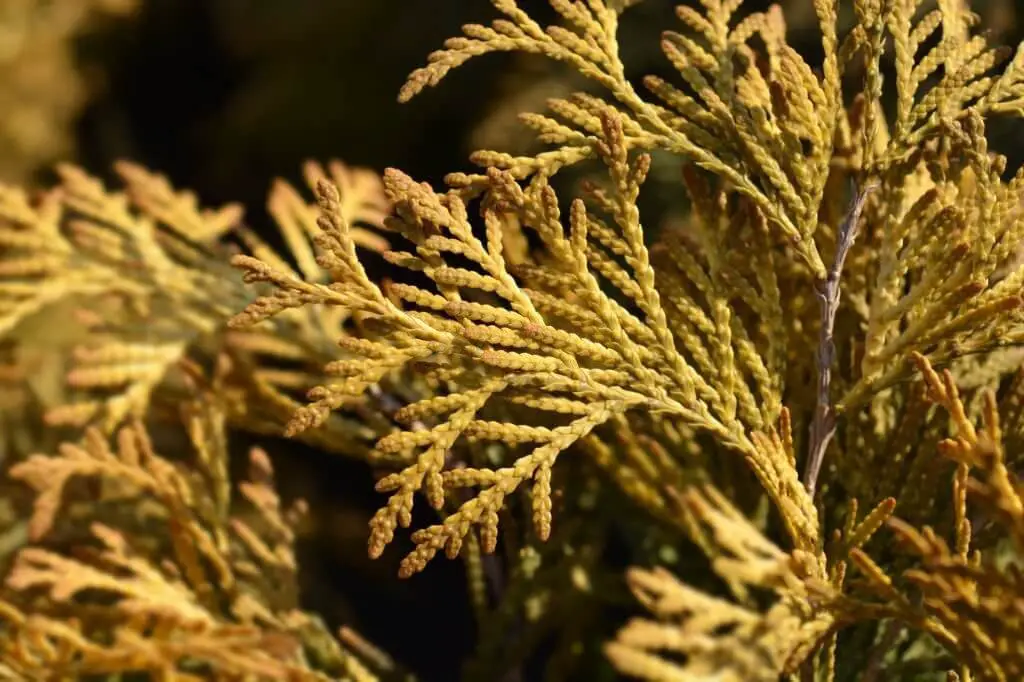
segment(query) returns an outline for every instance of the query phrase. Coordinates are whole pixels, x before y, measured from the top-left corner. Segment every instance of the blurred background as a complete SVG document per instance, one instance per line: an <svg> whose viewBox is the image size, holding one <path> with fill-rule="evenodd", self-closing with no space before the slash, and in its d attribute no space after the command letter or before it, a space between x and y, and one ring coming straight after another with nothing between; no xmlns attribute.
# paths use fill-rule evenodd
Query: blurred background
<svg viewBox="0 0 1024 682"><path fill-rule="evenodd" d="M0 182L33 185L51 183L53 162L71 161L108 180L112 162L127 158L167 175L176 186L192 188L208 206L237 200L246 206L248 223L260 231L270 232L263 205L273 177L299 182L302 161L335 159L379 170L392 165L437 186L447 172L468 169L467 153L482 147L521 153L533 148L529 134L516 121L517 112L542 110L545 99L589 87L557 64L520 56L498 55L474 61L410 103L400 106L395 99L404 78L465 23L489 21L495 12L484 0L0 0ZM334 624L347 623L427 680L456 680L459 660L472 648L474 632L459 563L438 561L414 581L400 582L394 577L402 546L375 564L365 558L366 522L381 501L373 494L371 473L361 466L282 442L275 446L285 496L307 496L317 521L303 542L305 599ZM623 56L633 77L653 72L670 77L657 43L660 30L678 27L671 0L647 0L625 14L622 32ZM1019 44L1024 0L982 0L972 3L996 42ZM820 50L811 0L786 0L784 8L791 44L815 64ZM990 128L994 148L1009 155L1012 170L1024 159L1024 135L1020 128L997 123ZM542 22L553 16L545 0L522 0L520 4ZM654 180L676 197L677 168ZM765 9L766 1L752 0L745 10Z"/></svg>
<svg viewBox="0 0 1024 682"><path fill-rule="evenodd" d="M405 76L465 23L487 21L494 13L488 1L368 0L3 0L0 4L0 180L22 181L57 159L74 159L99 174L116 159L128 158L168 174L176 185L193 187L207 202L242 201L251 209L260 206L272 177L296 178L302 160L338 157L353 165L396 166L423 180L439 181L446 172L465 168L468 151L485 146L521 151L530 140L514 119L518 111L541 108L545 99L585 86L559 66L529 57L497 55L470 63L453 77L405 106L394 100ZM661 29L680 28L672 13L675 0L646 0L626 13L622 32L626 63L634 75L666 72L657 42ZM1018 0L977 0L971 4L995 40L1015 46L1021 39ZM814 62L818 39L811 0L785 0L785 13L791 43ZM552 16L545 0L524 0L521 4L541 21ZM743 10L762 10L768 2L751 0Z"/></svg>

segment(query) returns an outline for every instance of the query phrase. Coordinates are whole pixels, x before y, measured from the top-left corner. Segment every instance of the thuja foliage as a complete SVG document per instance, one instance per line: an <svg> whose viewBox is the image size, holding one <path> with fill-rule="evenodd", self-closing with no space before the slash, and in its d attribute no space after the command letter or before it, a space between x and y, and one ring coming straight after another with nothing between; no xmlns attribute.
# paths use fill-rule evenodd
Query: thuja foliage
<svg viewBox="0 0 1024 682"><path fill-rule="evenodd" d="M1024 675L1024 497L1016 475L1024 455L1022 319L1024 175L986 145L986 121L1024 113L1024 52L990 46L961 1L814 1L823 58L811 64L786 43L783 12L749 13L733 0L679 6L679 25L660 40L675 77L628 80L615 34L628 0L550 0L558 21L544 27L510 0L492 0L499 17L489 25L468 25L408 78L399 99L413 98L471 58L494 52L526 52L568 64L595 86L520 117L546 147L531 157L486 150L471 156L480 171L452 173L440 190L392 169L381 176L336 164L306 167L310 196L279 182L267 202L286 249L279 254L243 225L238 207L209 210L140 167L120 165L124 191L109 190L80 170L65 166L60 185L34 196L6 187L0 195L0 327L9 357L3 375L10 475L36 494L25 546L13 558L0 608L4 672L19 680L144 671L157 679L391 679L407 673L347 628L337 637L297 603L294 528L303 508L278 501L267 455L254 450L248 479L230 480L227 433L282 434L374 465L382 504L368 527L368 553L380 557L423 506L435 520L415 527L399 573L410 579L440 554L462 559L480 631L466 679L500 680L543 658L545 678L587 676L602 668L648 680L1018 680ZM670 225L646 231L638 202L654 155L676 165L689 208ZM41 422L33 420L39 380L25 368L35 353L54 355L69 368ZM147 433L177 424L192 444L173 458L161 456ZM76 333L38 342L57 317L76 320ZM599 625L626 608L638 614L609 635ZM18 453L46 439L66 441L47 455ZM574 186L559 174L578 165L587 179ZM608 553L629 557L624 577Z"/></svg>

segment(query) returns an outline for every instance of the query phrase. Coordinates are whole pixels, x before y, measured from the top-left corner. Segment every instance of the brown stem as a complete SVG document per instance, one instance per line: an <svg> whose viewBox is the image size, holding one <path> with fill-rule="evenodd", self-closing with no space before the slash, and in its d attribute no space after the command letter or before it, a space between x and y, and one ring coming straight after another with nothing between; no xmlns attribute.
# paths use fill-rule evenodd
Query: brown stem
<svg viewBox="0 0 1024 682"><path fill-rule="evenodd" d="M855 194L852 205L837 232L835 257L825 280L819 280L816 287L821 313L819 340L817 352L817 402L811 429L808 458L804 475L804 484L813 500L826 449L834 434L836 426L835 413L830 401L830 383L835 350L833 335L835 320L840 300L840 279L846 257L857 235L859 219L869 194L877 188L872 185Z"/></svg>

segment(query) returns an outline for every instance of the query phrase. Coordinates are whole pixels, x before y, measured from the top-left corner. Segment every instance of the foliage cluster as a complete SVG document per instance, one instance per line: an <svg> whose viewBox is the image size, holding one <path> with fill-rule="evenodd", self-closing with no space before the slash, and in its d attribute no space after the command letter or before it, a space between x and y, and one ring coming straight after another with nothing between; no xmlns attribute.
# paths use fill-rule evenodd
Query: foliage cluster
<svg viewBox="0 0 1024 682"><path fill-rule="evenodd" d="M246 479L232 482L226 438L230 431L289 437L372 464L383 501L368 530L368 553L379 558L425 503L436 520L414 530L399 574L412 578L440 553L463 559L480 633L466 678L495 680L544 654L547 678L587 675L607 661L617 673L653 680L1020 679L1024 671L1023 494L1016 476L1024 450L1022 339L1024 175L987 147L986 119L1024 114L1024 53L990 46L961 1L814 1L824 59L813 65L788 45L781 9L744 13L738 0L709 0L677 9L682 29L663 33L661 47L679 78L627 79L616 34L629 0L550 0L558 21L543 27L511 0L491 0L502 18L465 28L409 77L399 99L414 97L471 58L494 52L526 52L566 63L603 91L558 98L520 118L546 148L531 157L486 150L472 155L479 172L452 173L441 192L391 168L381 176L336 163L304 169L313 200L280 181L267 202L286 249L279 254L243 224L238 206L201 210L197 199L138 166L119 165L124 191L110 191L79 169L63 166L61 184L35 197L10 186L0 191L0 335L4 344L4 443L12 478L34 490L34 505L0 601L6 673L26 679L145 671L157 679L388 679L406 673L347 628L337 637L297 603L294 534L304 507L279 501L268 456L255 449ZM690 208L671 225L645 231L638 200L655 155L676 160ZM641 612L605 643L597 625L626 606ZM560 187L561 171L585 164L593 171L578 189ZM608 558L613 542L633 566L623 576ZM55 378L31 372L33 359L67 369ZM192 444L174 459L156 454L183 436ZM64 441L51 455L24 454L45 439ZM840 13L853 10L853 27L840 36Z"/></svg>
<svg viewBox="0 0 1024 682"><path fill-rule="evenodd" d="M0 126L0 177L8 181L22 179L42 163L50 163L69 153L75 116L88 100L103 84L88 74L90 60L77 60L73 50L74 40L86 35L103 19L127 16L137 7L137 0L7 0L0 10L0 96L6 111Z"/></svg>

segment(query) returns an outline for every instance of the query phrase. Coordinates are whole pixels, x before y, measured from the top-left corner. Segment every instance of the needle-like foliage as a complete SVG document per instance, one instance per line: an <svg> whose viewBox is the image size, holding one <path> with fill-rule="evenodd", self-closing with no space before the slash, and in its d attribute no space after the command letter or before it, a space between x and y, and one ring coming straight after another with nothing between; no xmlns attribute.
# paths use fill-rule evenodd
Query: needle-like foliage
<svg viewBox="0 0 1024 682"><path fill-rule="evenodd" d="M382 502L369 524L369 555L377 559L419 518L399 574L410 578L441 553L463 559L481 636L467 679L498 680L547 651L549 677L593 674L598 651L621 674L652 680L1018 679L1023 674L1020 558L1024 512L1016 473L1024 462L1022 339L1024 174L988 147L987 120L1024 114L1024 52L989 46L974 16L960 0L813 2L822 48L813 64L789 45L781 8L746 13L739 0L708 0L678 8L679 25L660 40L673 77L632 78L616 34L631 1L551 0L556 23L544 27L512 0L492 0L500 17L487 25L469 24L408 77L399 99L420 95L470 59L494 52L525 52L567 64L594 86L520 117L545 148L524 157L486 149L471 156L480 171L454 173L437 189L390 168L380 176L339 166L306 168L315 205L286 184L275 185L268 206L288 249L280 255L242 226L236 207L209 213L141 168L121 166L128 196L108 192L78 170L64 169L62 185L34 203L13 189L0 194L0 333L14 350L24 349L30 323L59 304L83 310L86 343L69 355L71 399L50 412L50 421L97 427L54 459L32 457L12 471L37 491L29 533L36 538L64 516L60 503L76 476L111 479L116 501L146 493L172 522L167 549L180 571L168 573L136 558L127 539L106 526L93 526L95 566L34 546L18 556L9 583L21 593L44 587L50 602L67 607L88 588L111 590L115 612L171 619L144 646L135 619L89 650L77 629L28 633L29 620L12 607L8 619L20 638L51 637L53 652L108 656L110 646L129 646L136 669L183 664L170 653L180 637L252 638L260 627L287 634L289 646L237 659L228 644L213 653L181 643L206 669L270 675L301 664L305 643L287 619L240 585L296 569L262 456L253 459L256 482L241 488L280 542L273 547L246 523L226 522L228 484L219 468L202 501L189 479L143 445L141 426L128 426L115 450L104 439L128 418L156 417L171 398L197 403L188 387L205 380L231 428L293 437L371 463ZM686 207L653 225L641 197L654 163L676 164ZM602 647L604 618L620 617L627 588L637 615ZM326 666L358 679L362 665L333 642ZM219 512L198 525L182 515L210 501ZM13 369L3 377L15 388L27 380Z"/></svg>

